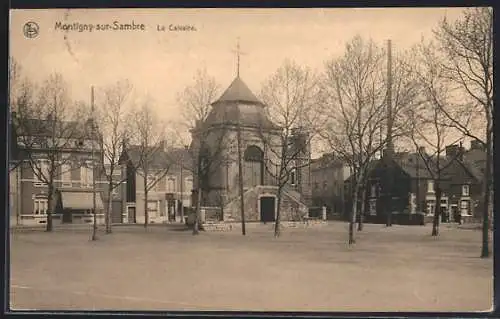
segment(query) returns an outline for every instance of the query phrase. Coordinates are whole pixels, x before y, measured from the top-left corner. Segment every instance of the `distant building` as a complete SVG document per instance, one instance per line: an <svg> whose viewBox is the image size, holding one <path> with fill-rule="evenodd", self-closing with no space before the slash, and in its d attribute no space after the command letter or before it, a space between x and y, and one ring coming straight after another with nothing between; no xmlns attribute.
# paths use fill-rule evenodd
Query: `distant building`
<svg viewBox="0 0 500 319"><path fill-rule="evenodd" d="M123 187L122 185L126 182L124 177L122 175L122 165L116 165L113 169L113 176L112 174L113 185L117 185L112 189L111 196L111 223L122 223L125 215L125 209L123 203L122 189ZM104 205L108 205L109 181L104 177L102 188L103 192L102 198L103 196ZM104 164L105 169L109 175L110 169L110 164Z"/></svg>
<svg viewBox="0 0 500 319"><path fill-rule="evenodd" d="M94 143L94 162L99 163L102 159L98 146L98 138L92 138L88 129L90 123L63 122L65 126L72 128L73 135L69 137L62 134L59 139L64 140L63 147L56 148L56 156L60 157L64 165L59 165L56 173L53 219L55 223L59 222L66 223L93 222L91 211L93 207L92 191L92 177L96 175L96 206L98 213L99 222L103 221L103 206L102 193L98 165L93 169L91 163L93 162L91 148L91 144ZM30 160L35 160L45 173L49 168L47 157L48 151L44 146L51 135L50 128L53 126L47 124L52 119L19 119L16 114L12 112L11 137L10 180L11 224L28 225L45 224L47 220L48 201L47 196L48 189L47 184L40 180L34 172L30 164ZM27 145L23 142L29 139L37 142ZM32 154L31 158L27 154Z"/></svg>
<svg viewBox="0 0 500 319"><path fill-rule="evenodd" d="M320 158L312 160L311 167L312 201L312 206L317 207L326 206L328 215L338 215L343 216L345 209L344 200L345 202L344 182L350 175L350 168L340 160L335 158L333 154L325 154Z"/></svg>
<svg viewBox="0 0 500 319"><path fill-rule="evenodd" d="M393 214L404 215L410 215L420 212L433 217L435 205L440 205L442 222L451 221L459 214L466 219L477 217L476 201L480 198L481 190L481 184L476 168L463 158L464 150L457 145L451 145L446 148L446 156L441 158L440 166L442 170L440 185L442 192L441 203L436 203L435 189L436 173L432 174L419 153L410 153L404 152L394 154L392 182L393 188L390 192L391 201L390 208L384 207L384 195L383 190L387 188L386 184L388 180L387 171L382 160L376 160L372 162L366 189L365 215L367 220L384 222L388 208ZM353 200L346 200L346 208L350 213ZM435 158L431 158L431 169L436 170ZM349 180L348 185L353 181Z"/></svg>
<svg viewBox="0 0 500 319"><path fill-rule="evenodd" d="M188 213L188 209L191 205L191 195L193 188L192 157L187 149L158 149L152 162L147 179L147 185L153 185L148 194L147 210L148 210L149 223L165 223L173 221L181 221L181 208L186 217ZM115 211L113 218L115 222L126 223L138 223L143 224L145 220L145 209L144 174L140 169L136 169L140 156L139 146L131 146L124 150L120 158L121 168L121 177L124 181L117 196L121 201L121 213L119 217ZM173 162L164 162L167 157Z"/></svg>
<svg viewBox="0 0 500 319"><path fill-rule="evenodd" d="M483 145L478 141L472 140L470 146L470 148L464 152L463 157L464 161L475 175L477 179L484 183L485 176L486 162L486 151ZM482 216L483 207L484 203L484 198L482 193L481 197L474 202L475 212L476 217ZM492 185L490 200L493 204L494 196L494 188ZM491 172L491 176L494 176L494 172ZM492 214L491 209L489 214ZM493 168L493 161L492 166Z"/></svg>

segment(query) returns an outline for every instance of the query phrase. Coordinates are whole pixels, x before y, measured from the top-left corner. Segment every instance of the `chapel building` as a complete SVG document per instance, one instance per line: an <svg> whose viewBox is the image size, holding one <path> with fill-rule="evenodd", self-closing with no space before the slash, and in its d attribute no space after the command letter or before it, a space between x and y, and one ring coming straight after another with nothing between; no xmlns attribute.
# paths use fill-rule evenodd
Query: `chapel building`
<svg viewBox="0 0 500 319"><path fill-rule="evenodd" d="M220 219L227 221L241 221L239 178L239 153L242 159L243 185L245 220L251 222L270 222L276 219L278 201L277 197L278 189L277 171L279 166L282 143L282 129L271 121L267 115L267 106L257 98L238 75L219 99L212 103L210 112L205 121L198 123L192 131L192 149L197 155L198 163L194 163L195 168L193 179L194 185L193 200L196 201L198 188L202 190L201 207L218 207ZM281 220L300 220L307 215L311 199L310 168L311 153L306 133L302 130L295 130L288 149L296 155L288 168L289 179L282 189L281 212ZM238 153L238 139L240 147Z"/></svg>

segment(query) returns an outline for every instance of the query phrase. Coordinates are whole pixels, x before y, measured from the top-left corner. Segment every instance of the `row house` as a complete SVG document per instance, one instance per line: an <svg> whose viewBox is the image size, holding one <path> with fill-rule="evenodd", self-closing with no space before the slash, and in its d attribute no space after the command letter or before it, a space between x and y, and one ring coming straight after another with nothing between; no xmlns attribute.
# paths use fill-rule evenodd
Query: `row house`
<svg viewBox="0 0 500 319"><path fill-rule="evenodd" d="M450 165L443 171L442 186L449 198L449 215L451 220L458 213L468 219L478 219L481 215L480 204L482 201L482 181L484 173L478 165L465 156L466 150L460 145L451 145L446 148L446 156L449 158L455 158L455 160L450 161ZM474 142L471 146L474 147Z"/></svg>
<svg viewBox="0 0 500 319"><path fill-rule="evenodd" d="M103 195L103 200L105 205L111 205L109 206L111 213L111 223L123 223L124 214L124 210L122 190L122 185L125 181L122 171L121 165L115 165L111 176L113 185L114 185L111 194L111 198L108 198L109 190L109 181L106 180L102 181L104 190ZM105 162L104 168L109 175L111 170L110 171L111 164ZM108 202L111 201L111 203Z"/></svg>
<svg viewBox="0 0 500 319"><path fill-rule="evenodd" d="M466 150L463 155L464 161L468 162L470 166L477 176L480 181L484 183L486 164L486 156L487 156L485 147L478 141L473 140L471 143L470 149ZM483 208L484 198L479 198L481 199L477 201L475 209L477 213L482 215ZM492 186L490 195L491 203L494 198L494 190ZM494 176L493 171L490 176ZM491 208L489 213L492 214Z"/></svg>
<svg viewBox="0 0 500 319"><path fill-rule="evenodd" d="M149 173L145 180L149 188L147 204L145 206L144 174L138 164L141 156L140 147L136 146L130 146L123 151L120 159L122 183L120 190L121 204L122 209L121 216L115 216L114 220L124 223L136 223L143 224L145 220L145 208L148 212L149 223L183 222L182 217L187 215L188 210L191 206L191 196L193 188L193 177L191 165L191 155L186 148L168 149L158 148L150 160Z"/></svg>
<svg viewBox="0 0 500 319"><path fill-rule="evenodd" d="M26 225L45 224L47 220L48 200L48 191L47 178L50 174L51 167L55 169L54 174L53 218L55 223L93 222L91 211L94 207L93 194L93 176L97 178L96 189L96 206L98 219L103 220L103 204L101 186L101 177L98 169L99 163L102 159L98 149L98 138L92 138L89 129L92 123L88 121L83 123L73 122L59 122L55 125L53 120L49 117L45 119L20 119L13 112L10 133L11 151L9 160L10 166L10 213L11 224ZM50 165L49 157L53 159L54 165ZM41 174L46 177L40 179ZM57 147L51 146L57 143Z"/></svg>
<svg viewBox="0 0 500 319"><path fill-rule="evenodd" d="M344 182L350 175L350 170L348 166L338 159L335 158L333 154L325 154L320 158L312 160L311 169L312 199L312 205L315 207L326 207L328 215L344 215L345 207L344 203L345 199Z"/></svg>
<svg viewBox="0 0 500 319"><path fill-rule="evenodd" d="M437 174L435 170L435 158L431 158L431 164L434 163L431 172L420 154L425 153L423 149L415 153L402 152L394 154L394 160L389 170L385 160L373 161L366 187L365 217L369 221L384 222L388 211L400 219L407 219L416 214L423 214L429 217L433 216L436 205L440 206L440 217L442 222L453 221L459 216L463 219L471 219L477 215L477 202L481 192L481 183L476 169L463 157L464 149L457 145L446 146L446 155L440 159L441 174L439 182L442 192L440 203L436 202L435 186ZM392 178L392 190L387 188L389 178ZM346 205L350 206L352 202L348 201ZM387 202L390 197L389 208Z"/></svg>

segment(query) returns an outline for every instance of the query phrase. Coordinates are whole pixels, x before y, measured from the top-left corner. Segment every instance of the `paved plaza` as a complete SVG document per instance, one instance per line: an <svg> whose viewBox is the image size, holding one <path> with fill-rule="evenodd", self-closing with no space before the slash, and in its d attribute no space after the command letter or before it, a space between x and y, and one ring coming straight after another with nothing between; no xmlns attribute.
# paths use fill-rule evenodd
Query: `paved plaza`
<svg viewBox="0 0 500 319"><path fill-rule="evenodd" d="M430 237L431 226L401 226L365 225L365 230L357 235L357 244L351 248L346 245L347 224L341 222L303 229L285 229L279 240L273 237L270 225L248 226L248 235L244 237L236 230L229 232L202 232L198 237L178 227L154 226L147 231L141 226L116 226L112 235L99 234L99 241L90 241L89 228L59 229L52 233L46 233L40 230L16 231L11 234L11 308L16 309L57 310L61 309L96 310L251 310L284 311L483 311L491 309L493 291L493 259L479 259L481 232L476 230L442 226L439 238Z"/></svg>

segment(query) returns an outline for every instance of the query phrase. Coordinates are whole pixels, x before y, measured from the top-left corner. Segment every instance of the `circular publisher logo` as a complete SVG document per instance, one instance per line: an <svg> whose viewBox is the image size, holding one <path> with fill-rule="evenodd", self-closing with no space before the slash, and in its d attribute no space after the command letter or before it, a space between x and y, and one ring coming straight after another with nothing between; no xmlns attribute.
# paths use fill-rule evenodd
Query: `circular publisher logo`
<svg viewBox="0 0 500 319"><path fill-rule="evenodd" d="M39 32L39 27L37 23L35 22L30 21L24 24L23 32L26 38L34 38L38 36Z"/></svg>

